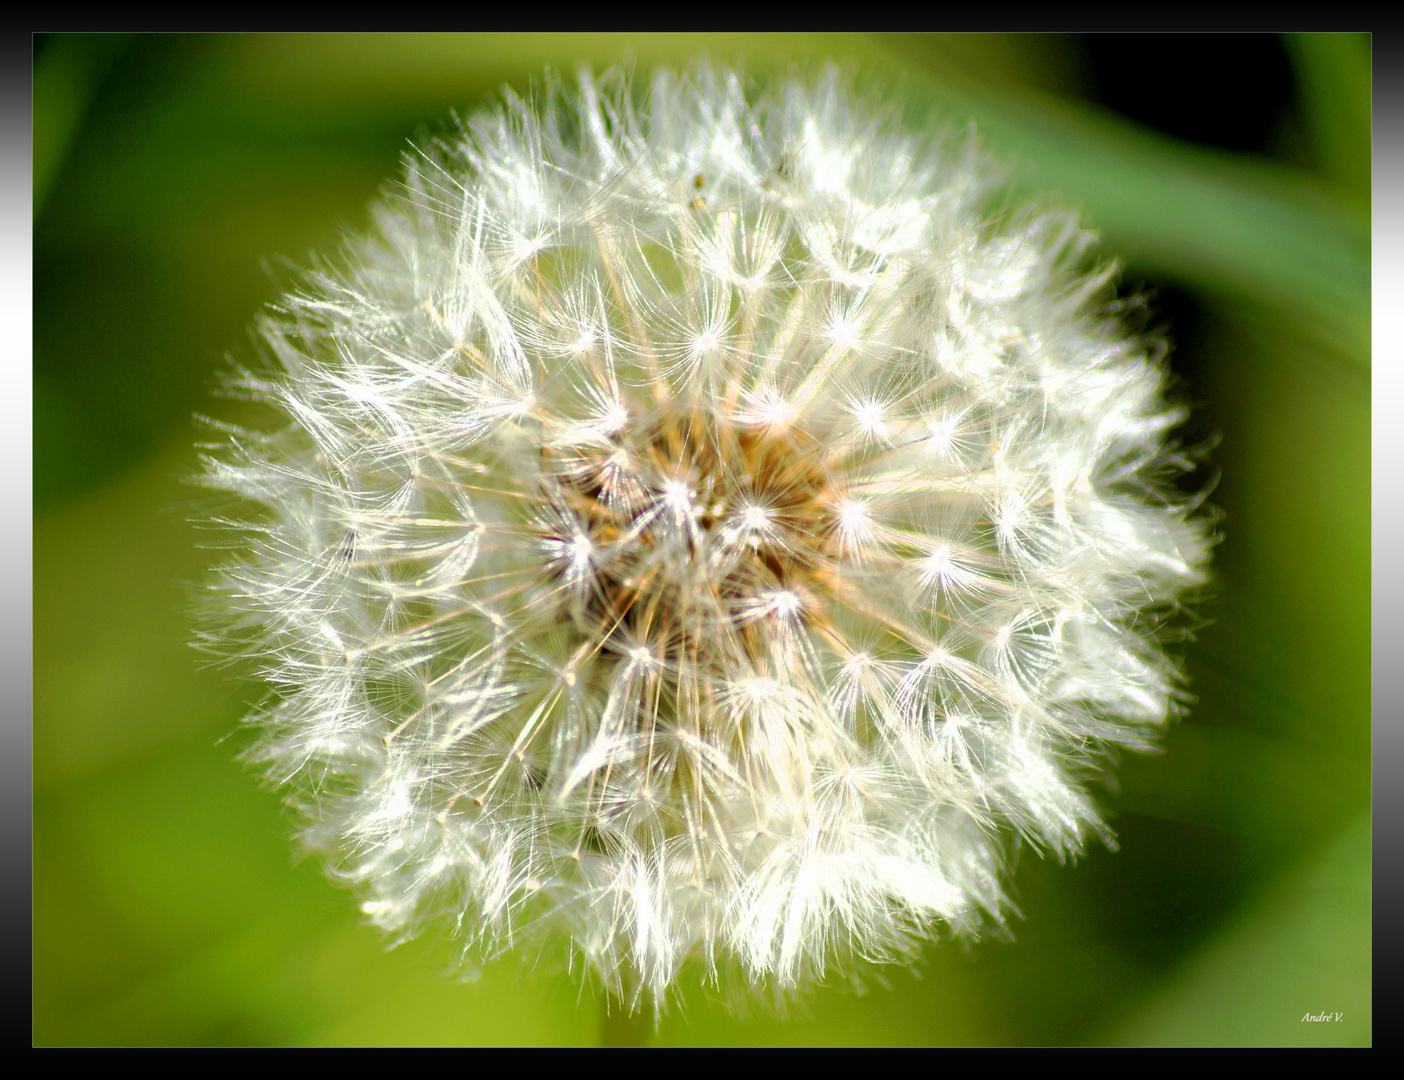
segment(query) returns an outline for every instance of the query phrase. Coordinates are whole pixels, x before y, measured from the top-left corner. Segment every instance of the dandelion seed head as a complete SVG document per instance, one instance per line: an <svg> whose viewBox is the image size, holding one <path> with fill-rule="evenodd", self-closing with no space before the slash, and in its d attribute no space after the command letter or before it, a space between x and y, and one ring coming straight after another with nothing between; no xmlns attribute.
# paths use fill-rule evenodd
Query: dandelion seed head
<svg viewBox="0 0 1404 1080"><path fill-rule="evenodd" d="M1157 478L1178 461L1165 439L1182 414L1164 404L1157 354L1098 311L1108 276L1091 261L1092 238L1059 210L999 211L997 178L969 140L909 136L894 112L830 73L748 94L736 74L705 68L635 88L616 73L508 101L408 159L402 184L378 206L376 231L290 298L264 328L268 363L235 379L276 418L209 455L203 481L242 500L238 556L219 572L213 630L233 654L251 659L273 688L257 756L307 814L306 840L364 893L367 917L401 937L440 921L489 953L538 937L565 942L607 989L631 1007L664 1001L685 967L744 987L795 990L853 964L905 959L927 935L971 934L1008 912L1001 868L1016 841L1066 855L1106 830L1083 784L1113 745L1143 746L1171 713L1181 677L1156 635L1207 566L1207 531Z"/></svg>

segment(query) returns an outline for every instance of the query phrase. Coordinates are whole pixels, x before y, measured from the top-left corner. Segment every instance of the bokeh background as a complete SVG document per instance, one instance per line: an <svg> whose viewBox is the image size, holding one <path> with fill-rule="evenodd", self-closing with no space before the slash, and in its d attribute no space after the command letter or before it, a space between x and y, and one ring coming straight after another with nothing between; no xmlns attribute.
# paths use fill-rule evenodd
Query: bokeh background
<svg viewBox="0 0 1404 1080"><path fill-rule="evenodd" d="M55 36L36 38L34 66L34 756L33 1039L38 1044L590 1044L622 1035L670 1044L1369 1044L1371 1037L1369 617L1370 40L1365 36L588 36ZM463 982L447 977L451 947L431 940L390 950L316 864L293 862L286 811L234 759L248 737L238 724L259 690L201 662L189 645L182 587L199 580L208 558L191 523L194 415L230 409L209 394L226 356L252 357L251 320L311 257L369 222L368 206L412 139L550 67L684 64L704 55L765 75L831 58L904 81L910 125L968 123L1011 165L1015 187L1078 207L1125 269L1123 293L1147 297L1150 321L1171 337L1178 394L1196 408L1183 436L1206 454L1189 487L1212 485L1221 534L1214 585L1182 644L1197 702L1155 756L1127 758L1105 792L1121 851L1093 848L1073 867L1022 856L1013 887L1022 913L1009 940L937 946L866 993L821 988L786 1017L734 1017L695 987L654 1032L609 1030L590 988L507 957ZM1342 1013L1338 1023L1303 1023L1321 1011Z"/></svg>

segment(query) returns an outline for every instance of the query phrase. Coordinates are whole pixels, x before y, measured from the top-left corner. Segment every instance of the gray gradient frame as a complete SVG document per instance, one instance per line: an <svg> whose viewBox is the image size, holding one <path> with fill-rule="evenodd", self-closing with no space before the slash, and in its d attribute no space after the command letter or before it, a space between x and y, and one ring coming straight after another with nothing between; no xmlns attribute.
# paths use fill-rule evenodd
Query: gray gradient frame
<svg viewBox="0 0 1404 1080"><path fill-rule="evenodd" d="M1384 974L1383 986L1398 979L1399 962L1404 949L1404 922L1399 914L1404 903L1404 564L1397 557L1404 553L1404 426L1399 419L1404 408L1404 144L1404 35L1378 32L1372 36L1373 77L1372 156L1372 642L1373 971Z"/></svg>
<svg viewBox="0 0 1404 1080"><path fill-rule="evenodd" d="M32 251L32 36L11 33L0 36L0 216L0 508L0 662L0 899L4 936L0 943L8 981L29 968L32 891L32 704L33 700L32 459L33 270Z"/></svg>

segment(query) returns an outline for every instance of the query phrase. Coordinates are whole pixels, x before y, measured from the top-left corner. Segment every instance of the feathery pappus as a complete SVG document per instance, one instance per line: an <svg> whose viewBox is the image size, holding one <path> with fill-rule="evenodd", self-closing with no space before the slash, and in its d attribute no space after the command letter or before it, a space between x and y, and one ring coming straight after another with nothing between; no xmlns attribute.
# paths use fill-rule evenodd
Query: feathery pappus
<svg viewBox="0 0 1404 1080"><path fill-rule="evenodd" d="M375 228L286 299L262 327L268 362L232 378L233 388L272 409L273 422L231 431L205 459L203 484L239 498L220 522L235 531L203 639L254 664L271 690L255 755L305 815L305 841L362 891L370 919L398 936L443 924L486 952L556 938L628 1008L661 1004L686 963L714 980L783 993L856 962L902 959L929 935L973 933L1009 908L1000 881L1011 842L1066 856L1106 829L1086 786L1111 747L1146 747L1174 707L1181 675L1161 646L1161 627L1206 573L1209 531L1164 476L1185 465L1170 438L1184 411L1165 404L1162 348L1125 330L1108 308L1114 278L1071 213L1006 205L999 176L969 137L919 137L834 71L750 92L734 72L706 67L635 86L618 73L545 84L530 102L513 97L407 158L403 179L377 206Z"/></svg>

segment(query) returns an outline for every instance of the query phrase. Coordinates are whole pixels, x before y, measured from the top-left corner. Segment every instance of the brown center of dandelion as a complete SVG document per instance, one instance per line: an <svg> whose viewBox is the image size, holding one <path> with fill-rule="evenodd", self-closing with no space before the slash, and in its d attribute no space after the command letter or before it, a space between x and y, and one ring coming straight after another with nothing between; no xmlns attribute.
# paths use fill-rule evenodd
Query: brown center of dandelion
<svg viewBox="0 0 1404 1080"><path fill-rule="evenodd" d="M832 594L835 529L842 498L825 463L825 445L801 427L743 427L721 423L704 412L664 417L643 428L623 430L594 444L548 455L547 481L555 518L543 531L546 542L558 553L557 569L573 597L571 614L578 628L597 640L655 643L665 656L685 647L704 654L720 636L730 634L754 641L757 626L770 618L815 619Z"/></svg>

